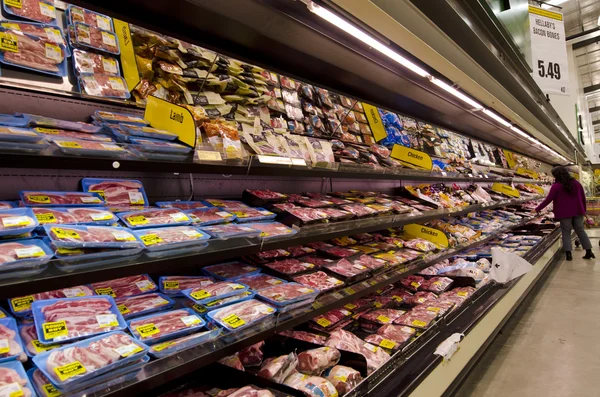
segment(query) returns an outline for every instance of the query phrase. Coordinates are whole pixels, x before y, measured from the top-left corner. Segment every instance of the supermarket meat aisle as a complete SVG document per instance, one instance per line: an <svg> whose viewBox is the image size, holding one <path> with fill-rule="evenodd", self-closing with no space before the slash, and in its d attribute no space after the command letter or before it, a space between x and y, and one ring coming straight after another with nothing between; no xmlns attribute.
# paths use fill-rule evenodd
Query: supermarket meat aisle
<svg viewBox="0 0 600 397"><path fill-rule="evenodd" d="M512 317L454 396L459 397L483 396L496 397L509 395L522 396L596 396L600 381L597 375L599 368L597 357L600 353L600 347L597 342L600 325L600 269L598 260L589 261L581 259L584 253L583 249L577 249L572 262L561 261L549 275L548 280L542 284ZM588 231L595 248L598 244L600 229Z"/></svg>

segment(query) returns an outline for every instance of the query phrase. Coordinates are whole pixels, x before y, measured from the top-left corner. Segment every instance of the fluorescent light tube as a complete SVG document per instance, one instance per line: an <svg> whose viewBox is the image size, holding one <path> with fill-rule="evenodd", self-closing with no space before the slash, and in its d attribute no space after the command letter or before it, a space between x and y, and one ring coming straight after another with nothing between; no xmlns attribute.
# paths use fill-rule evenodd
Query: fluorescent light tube
<svg viewBox="0 0 600 397"><path fill-rule="evenodd" d="M440 80L435 78L436 77L431 77L431 82L460 99L464 102L468 104L473 108L477 110L482 110L483 106L479 103L451 86Z"/></svg>
<svg viewBox="0 0 600 397"><path fill-rule="evenodd" d="M490 117L497 121L501 124L507 127L511 127L511 123L506 120L495 113L488 109L483 109L483 112L489 116Z"/></svg>
<svg viewBox="0 0 600 397"><path fill-rule="evenodd" d="M409 69L415 73L423 77L430 77L429 73L420 67L389 48L382 43L330 11L310 1L308 5L309 10L329 22L378 51L392 59L403 66Z"/></svg>

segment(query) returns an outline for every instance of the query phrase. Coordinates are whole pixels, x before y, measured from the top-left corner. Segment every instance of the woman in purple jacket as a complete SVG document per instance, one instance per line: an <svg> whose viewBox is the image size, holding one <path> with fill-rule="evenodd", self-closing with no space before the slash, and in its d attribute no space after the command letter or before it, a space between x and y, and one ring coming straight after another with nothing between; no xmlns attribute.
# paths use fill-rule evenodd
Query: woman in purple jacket
<svg viewBox="0 0 600 397"><path fill-rule="evenodd" d="M584 216L586 212L586 197L582 185L570 175L566 168L559 166L552 169L552 174L555 178L555 182L551 187L549 194L546 198L535 210L539 212L551 202L553 202L553 210L555 217L560 223L562 234L563 246L566 252L566 260L572 261L572 250L571 231L574 230L586 253L583 259L591 259L595 257L592 251L592 245L584 229Z"/></svg>

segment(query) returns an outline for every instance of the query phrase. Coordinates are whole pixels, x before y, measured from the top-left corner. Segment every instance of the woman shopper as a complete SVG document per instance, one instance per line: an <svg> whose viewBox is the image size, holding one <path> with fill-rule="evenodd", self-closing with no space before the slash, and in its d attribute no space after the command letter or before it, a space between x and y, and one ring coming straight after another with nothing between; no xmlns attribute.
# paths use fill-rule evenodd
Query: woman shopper
<svg viewBox="0 0 600 397"><path fill-rule="evenodd" d="M586 253L583 259L591 259L596 258L592 252L592 245L584 229L584 216L586 212L586 198L582 185L574 178L570 174L565 167L557 166L552 169L552 174L555 179L547 197L534 211L539 212L552 202L555 218L560 221L562 236L563 246L566 252L566 260L572 261L572 250L571 231L574 230Z"/></svg>

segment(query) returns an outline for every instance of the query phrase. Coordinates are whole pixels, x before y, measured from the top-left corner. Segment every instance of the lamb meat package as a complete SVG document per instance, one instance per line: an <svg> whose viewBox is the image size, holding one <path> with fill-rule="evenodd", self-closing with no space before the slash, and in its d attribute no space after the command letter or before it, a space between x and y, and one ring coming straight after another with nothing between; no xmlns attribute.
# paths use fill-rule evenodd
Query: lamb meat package
<svg viewBox="0 0 600 397"><path fill-rule="evenodd" d="M57 226L49 225L44 225L44 229L47 235L55 246L61 248L141 248L141 243L127 228L98 226L81 226L61 225Z"/></svg>
<svg viewBox="0 0 600 397"><path fill-rule="evenodd" d="M189 334L204 327L206 323L203 319L196 314L192 309L185 308L157 313L137 318L128 322L128 326L130 331L135 338L149 344L157 343L166 340Z"/></svg>
<svg viewBox="0 0 600 397"><path fill-rule="evenodd" d="M110 179L84 178L81 182L84 191L98 193L105 201L107 205L114 206L148 206L149 204L145 191L141 182L136 180Z"/></svg>
<svg viewBox="0 0 600 397"><path fill-rule="evenodd" d="M116 298L128 297L156 291L158 287L148 275L142 273L142 275L122 277L122 278L99 282L91 284L92 289L99 295L107 295Z"/></svg>
<svg viewBox="0 0 600 397"><path fill-rule="evenodd" d="M44 344L61 343L112 331L125 329L126 324L112 297L104 296L92 296L94 297L71 298L52 299L33 302L32 307L33 316L40 342Z"/></svg>
<svg viewBox="0 0 600 397"><path fill-rule="evenodd" d="M283 383L286 378L291 374L295 372L299 362L297 355L293 352L287 355L283 355L276 358L270 358L265 360L262 365L260 370L257 374L258 376L272 381L276 383Z"/></svg>
<svg viewBox="0 0 600 397"><path fill-rule="evenodd" d="M126 320L135 317L171 308L175 302L165 295L158 293L150 293L146 294L133 296L116 299L115 302L120 312Z"/></svg>
<svg viewBox="0 0 600 397"><path fill-rule="evenodd" d="M220 309L214 310L208 313L208 317L226 329L231 331L238 330L251 326L259 322L272 315L277 311L274 308L255 299L251 299L249 300L227 306Z"/></svg>
<svg viewBox="0 0 600 397"><path fill-rule="evenodd" d="M331 382L338 392L340 396L344 395L357 386L363 379L359 371L357 371L352 368L345 366L337 365L332 368L326 371L323 375L327 380Z"/></svg>
<svg viewBox="0 0 600 397"><path fill-rule="evenodd" d="M320 376L325 370L334 366L338 363L341 357L341 353L338 349L329 347L320 348L304 351L298 354L298 361L297 370L304 374L315 376Z"/></svg>

